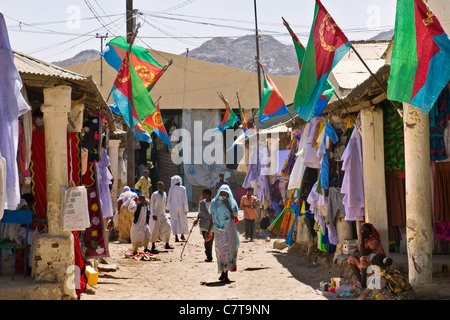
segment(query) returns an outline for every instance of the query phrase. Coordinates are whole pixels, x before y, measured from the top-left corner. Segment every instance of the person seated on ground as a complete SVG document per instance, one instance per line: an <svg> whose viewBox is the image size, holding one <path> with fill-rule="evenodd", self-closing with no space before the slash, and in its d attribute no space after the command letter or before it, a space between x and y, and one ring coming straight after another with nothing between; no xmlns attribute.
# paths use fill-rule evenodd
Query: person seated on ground
<svg viewBox="0 0 450 320"><path fill-rule="evenodd" d="M348 262L358 281L360 282L363 289L367 288L367 268L369 267L371 259L375 254L386 254L381 244L380 238L379 234L373 225L369 223L364 223L361 227L361 242L359 246L359 249L354 252L352 256L348 258Z"/></svg>
<svg viewBox="0 0 450 320"><path fill-rule="evenodd" d="M379 278L375 279L374 284L370 284L358 298L358 300L365 300L372 291L374 296L379 296L381 300L416 300L416 295L414 290L405 277L397 270L390 267L394 261L391 258L387 257L383 254L377 254L372 258L371 263L374 266L378 266L379 268L374 276Z"/></svg>
<svg viewBox="0 0 450 320"><path fill-rule="evenodd" d="M275 209L271 207L270 206L267 210L267 214L261 219L259 236L263 238L272 237L274 236L271 232L267 230L274 220L275 218Z"/></svg>

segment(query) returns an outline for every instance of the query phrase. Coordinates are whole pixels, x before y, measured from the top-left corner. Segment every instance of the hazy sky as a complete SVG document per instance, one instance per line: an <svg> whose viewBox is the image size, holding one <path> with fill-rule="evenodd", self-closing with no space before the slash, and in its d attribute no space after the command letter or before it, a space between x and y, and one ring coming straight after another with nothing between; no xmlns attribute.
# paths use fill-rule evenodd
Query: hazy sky
<svg viewBox="0 0 450 320"><path fill-rule="evenodd" d="M11 44L14 49L49 62L66 59L85 49L100 49L101 40L95 36L109 34L104 44L114 36L125 35L126 29L126 0L38 0L2 1L0 12L4 14L9 33ZM213 37L221 36L236 37L255 33L254 0L134 0L134 8L140 11L136 22L141 24L136 44L149 48L181 55L188 48L192 50ZM350 40L369 39L380 32L392 29L394 25L396 0L322 0L323 4ZM271 35L281 42L287 44L293 44L282 22L281 16L286 19L302 42L306 45L311 25L315 0L257 0L258 29L261 35Z"/></svg>

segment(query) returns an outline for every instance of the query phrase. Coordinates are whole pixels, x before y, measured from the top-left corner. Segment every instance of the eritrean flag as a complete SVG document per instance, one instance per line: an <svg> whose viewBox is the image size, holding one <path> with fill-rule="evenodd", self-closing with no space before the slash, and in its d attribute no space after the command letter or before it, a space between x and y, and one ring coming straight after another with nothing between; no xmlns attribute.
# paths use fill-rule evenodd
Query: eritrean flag
<svg viewBox="0 0 450 320"><path fill-rule="evenodd" d="M157 135L161 130L161 116L159 110L152 100L146 87L136 71L130 59L130 53L133 47L133 43L136 33L135 33L120 67L112 88L111 94L122 116L129 127L133 128L136 138L141 141L151 141L150 134L154 131ZM163 133L161 133L162 139L165 143L171 146L170 140L164 138L165 128Z"/></svg>
<svg viewBox="0 0 450 320"><path fill-rule="evenodd" d="M239 120L237 116L231 108L228 102L223 96L222 94L219 94L219 96L224 103L226 107L226 109L224 117L221 123L218 127L213 130L213 132L222 131L226 130L226 129L234 126Z"/></svg>
<svg viewBox="0 0 450 320"><path fill-rule="evenodd" d="M324 90L320 96L316 107L315 116L320 116L323 112L331 97L334 94L335 90L334 86L327 80L325 85ZM293 41L296 54L298 59L299 69L301 71L303 59L305 54L305 49L304 47L294 32L293 32L288 23L283 17L283 23L287 29L291 36Z"/></svg>
<svg viewBox="0 0 450 320"><path fill-rule="evenodd" d="M163 142L171 148L172 148L171 142L163 123L160 111L159 105L159 101L157 101L156 106L157 111L156 111L144 120L142 123L147 129L151 129Z"/></svg>
<svg viewBox="0 0 450 320"><path fill-rule="evenodd" d="M261 64L260 63L260 67L263 72L264 78L264 84L262 94L261 105L258 114L261 124L265 121L271 117L286 114L290 113L289 112L283 99L279 91L276 86L272 80L265 72Z"/></svg>
<svg viewBox="0 0 450 320"><path fill-rule="evenodd" d="M397 0L395 33L391 63L390 76L388 82L387 99L408 103L420 108L422 112L428 113L433 106L444 87L450 81L450 39L443 29L438 19L422 0Z"/></svg>
<svg viewBox="0 0 450 320"><path fill-rule="evenodd" d="M314 117L316 113L316 107L325 87L329 73L350 49L351 45L347 38L323 6L319 0L316 1L313 23L311 30L303 61L295 96L293 106L302 119L308 121Z"/></svg>
<svg viewBox="0 0 450 320"><path fill-rule="evenodd" d="M153 130L152 128L144 125L140 123L137 123L135 126L134 131L134 135L137 140L146 142L151 143L152 143L151 134Z"/></svg>
<svg viewBox="0 0 450 320"><path fill-rule="evenodd" d="M130 60L135 69L148 91L150 91L158 80L167 69L171 62L167 65L163 67L145 48L139 46L133 45L130 54ZM107 43L103 55L108 64L118 71L119 71L121 65L127 54L130 45L124 37L116 37Z"/></svg>
<svg viewBox="0 0 450 320"><path fill-rule="evenodd" d="M243 126L244 133L246 138L248 138L248 127L244 117L244 114L242 110L238 94L237 93L237 98L239 109L240 114L241 118L241 122Z"/></svg>
<svg viewBox="0 0 450 320"><path fill-rule="evenodd" d="M151 135L150 135L153 130L152 128L146 128L150 131L147 131L141 123L137 123L135 126L133 131L135 136L137 140L142 141L144 141L150 143L152 142ZM116 115L121 115L120 109L118 108L117 104L110 104L109 107L113 113L118 114Z"/></svg>
<svg viewBox="0 0 450 320"><path fill-rule="evenodd" d="M144 84L135 69L130 59L130 54L127 53L123 60L111 90L111 94L125 121L130 128L134 128L136 124L145 119L157 110ZM134 39L128 45L131 50Z"/></svg>

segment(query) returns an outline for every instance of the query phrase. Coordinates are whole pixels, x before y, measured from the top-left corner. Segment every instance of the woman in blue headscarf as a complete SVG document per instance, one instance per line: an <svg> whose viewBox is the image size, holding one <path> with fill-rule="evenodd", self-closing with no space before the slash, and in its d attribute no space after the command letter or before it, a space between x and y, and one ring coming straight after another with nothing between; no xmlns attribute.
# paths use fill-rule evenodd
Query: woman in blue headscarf
<svg viewBox="0 0 450 320"><path fill-rule="evenodd" d="M210 227L214 226L214 234L216 254L218 267L218 271L221 272L220 281L229 282L228 271L236 271L236 266L239 243L239 239L235 219L238 214L238 205L234 198L230 188L228 185L222 185L219 189L215 197L211 202L209 209L212 216Z"/></svg>

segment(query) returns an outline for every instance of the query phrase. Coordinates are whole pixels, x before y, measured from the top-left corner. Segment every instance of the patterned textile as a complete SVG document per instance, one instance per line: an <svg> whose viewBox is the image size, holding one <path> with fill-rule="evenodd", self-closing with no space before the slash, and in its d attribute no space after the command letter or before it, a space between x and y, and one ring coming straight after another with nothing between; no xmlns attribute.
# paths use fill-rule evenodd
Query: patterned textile
<svg viewBox="0 0 450 320"><path fill-rule="evenodd" d="M278 236L280 232L280 228L283 221L286 210L286 206L281 213L278 216L267 229L269 231L275 236Z"/></svg>
<svg viewBox="0 0 450 320"><path fill-rule="evenodd" d="M386 296L388 300L415 300L415 294L411 286L401 273L397 270L388 268L380 271L381 283L381 289L373 290L374 294L382 294Z"/></svg>
<svg viewBox="0 0 450 320"><path fill-rule="evenodd" d="M294 135L290 143L288 148L289 150L289 154L281 171L280 176L285 178L289 178L291 174L293 167L295 163L297 150L299 145L302 133L302 131L300 130L294 130Z"/></svg>
<svg viewBox="0 0 450 320"><path fill-rule="evenodd" d="M447 159L446 148L445 150L444 134L446 127L447 123L447 119L450 115L450 105L449 107L450 92L446 86L443 91L442 91L433 107L429 112L430 126L430 143L431 161Z"/></svg>
<svg viewBox="0 0 450 320"><path fill-rule="evenodd" d="M100 198L97 185L93 187L87 188L88 198L89 213L90 217L91 226L85 230L84 236L85 250L85 255L86 259L94 259L109 256L108 243L106 237L105 229L103 225L103 218L100 206Z"/></svg>
<svg viewBox="0 0 450 320"><path fill-rule="evenodd" d="M450 223L449 221L445 221L443 222L437 222L435 225L435 238L438 239L444 239L450 241Z"/></svg>
<svg viewBox="0 0 450 320"><path fill-rule="evenodd" d="M404 149L403 120L395 109L387 102L382 102L383 111L384 133L384 143L385 165L385 171L390 172L401 171L405 170ZM397 107L402 108L401 103Z"/></svg>

